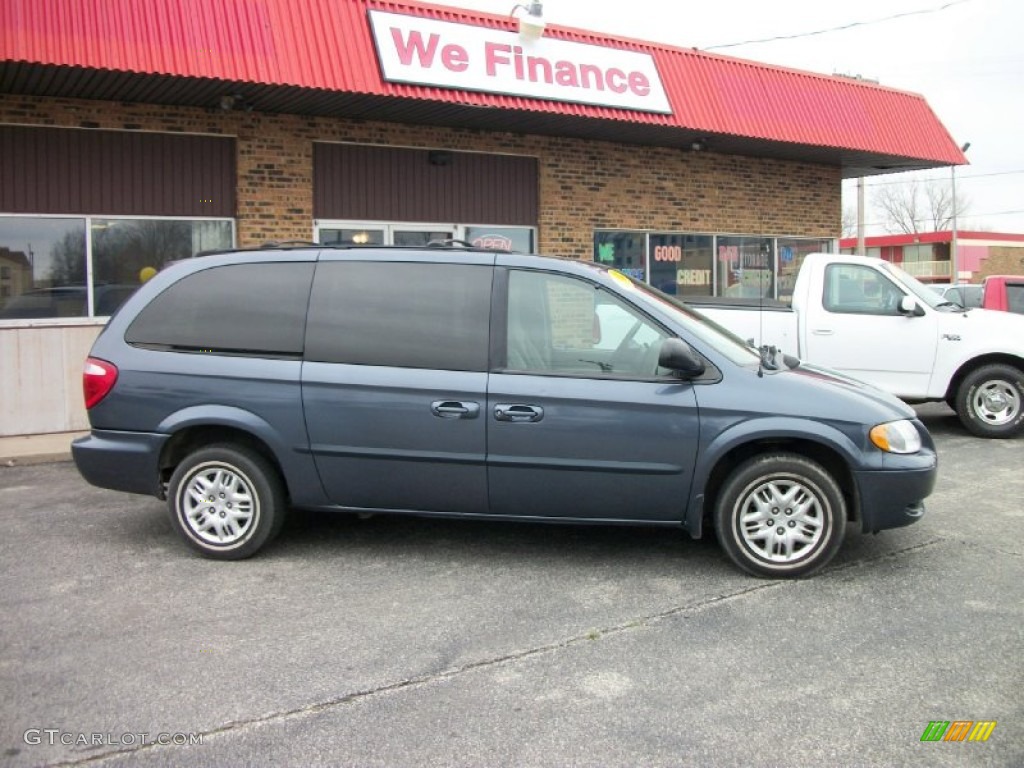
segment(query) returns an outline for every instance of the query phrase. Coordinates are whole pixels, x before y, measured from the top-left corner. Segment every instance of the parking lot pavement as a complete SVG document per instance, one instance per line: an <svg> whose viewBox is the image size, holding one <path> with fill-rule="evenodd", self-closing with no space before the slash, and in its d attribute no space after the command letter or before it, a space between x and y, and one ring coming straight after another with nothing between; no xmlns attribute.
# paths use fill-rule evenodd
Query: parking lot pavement
<svg viewBox="0 0 1024 768"><path fill-rule="evenodd" d="M850 765L1024 765L1024 606L1019 589L1024 577L1024 441L986 441L969 437L944 406L919 409L939 443L940 480L921 523L875 536L850 535L835 563L813 579L794 582L757 580L735 571L715 544L660 530L570 527L294 514L276 545L250 562L214 563L191 555L175 537L160 501L91 488L65 463L0 469L0 552L3 558L0 639L0 761L8 765L651 765L793 766ZM997 721L987 742L920 742L930 721ZM162 733L165 741L198 741L187 746L151 744Z"/></svg>

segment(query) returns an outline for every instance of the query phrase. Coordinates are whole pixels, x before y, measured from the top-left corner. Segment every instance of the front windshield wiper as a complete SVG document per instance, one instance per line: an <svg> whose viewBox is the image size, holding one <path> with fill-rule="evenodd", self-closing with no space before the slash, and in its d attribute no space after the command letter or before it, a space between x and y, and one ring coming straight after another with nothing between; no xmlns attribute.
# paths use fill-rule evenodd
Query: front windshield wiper
<svg viewBox="0 0 1024 768"><path fill-rule="evenodd" d="M772 345L762 345L759 349L761 360L763 367L769 370L779 370L777 358L778 354L778 348Z"/></svg>
<svg viewBox="0 0 1024 768"><path fill-rule="evenodd" d="M763 370L768 370L775 371L780 370L780 350L776 347L772 345L762 345L758 350L760 357L759 375L763 374ZM781 353L781 364L791 370L801 366L801 360L798 358L785 353Z"/></svg>

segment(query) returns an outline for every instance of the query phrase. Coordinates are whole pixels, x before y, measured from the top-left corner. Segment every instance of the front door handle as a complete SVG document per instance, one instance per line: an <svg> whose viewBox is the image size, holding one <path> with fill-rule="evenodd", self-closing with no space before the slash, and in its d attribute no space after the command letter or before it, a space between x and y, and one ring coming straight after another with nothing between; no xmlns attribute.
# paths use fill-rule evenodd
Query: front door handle
<svg viewBox="0 0 1024 768"><path fill-rule="evenodd" d="M539 406L535 406L520 404L496 404L494 408L494 415L497 421L518 422L538 422L543 418L544 410Z"/></svg>
<svg viewBox="0 0 1024 768"><path fill-rule="evenodd" d="M434 401L431 405L431 410L434 415L443 418L453 419L458 418L471 419L476 418L480 410L479 404L475 402L468 402L440 400L442 401Z"/></svg>
<svg viewBox="0 0 1024 768"><path fill-rule="evenodd" d="M812 334L822 336L830 336L834 334L834 330L827 328L817 328L811 330Z"/></svg>

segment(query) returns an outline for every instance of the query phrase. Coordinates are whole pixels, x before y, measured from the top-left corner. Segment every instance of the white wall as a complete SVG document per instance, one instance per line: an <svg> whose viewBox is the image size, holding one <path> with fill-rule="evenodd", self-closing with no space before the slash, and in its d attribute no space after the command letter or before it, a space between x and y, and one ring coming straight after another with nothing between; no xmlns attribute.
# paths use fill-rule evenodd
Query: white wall
<svg viewBox="0 0 1024 768"><path fill-rule="evenodd" d="M47 325L0 329L0 437L75 431L88 429L82 386L82 365L103 324Z"/></svg>

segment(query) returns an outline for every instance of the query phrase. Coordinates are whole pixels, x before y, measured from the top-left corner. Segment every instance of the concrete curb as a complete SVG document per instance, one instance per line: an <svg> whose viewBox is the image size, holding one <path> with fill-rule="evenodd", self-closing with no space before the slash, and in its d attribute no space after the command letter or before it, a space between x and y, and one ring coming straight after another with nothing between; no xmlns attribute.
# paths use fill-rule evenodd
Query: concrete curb
<svg viewBox="0 0 1024 768"><path fill-rule="evenodd" d="M34 464L66 462L71 460L70 444L73 440L89 433L83 431L9 437L0 437L0 467L24 466Z"/></svg>

